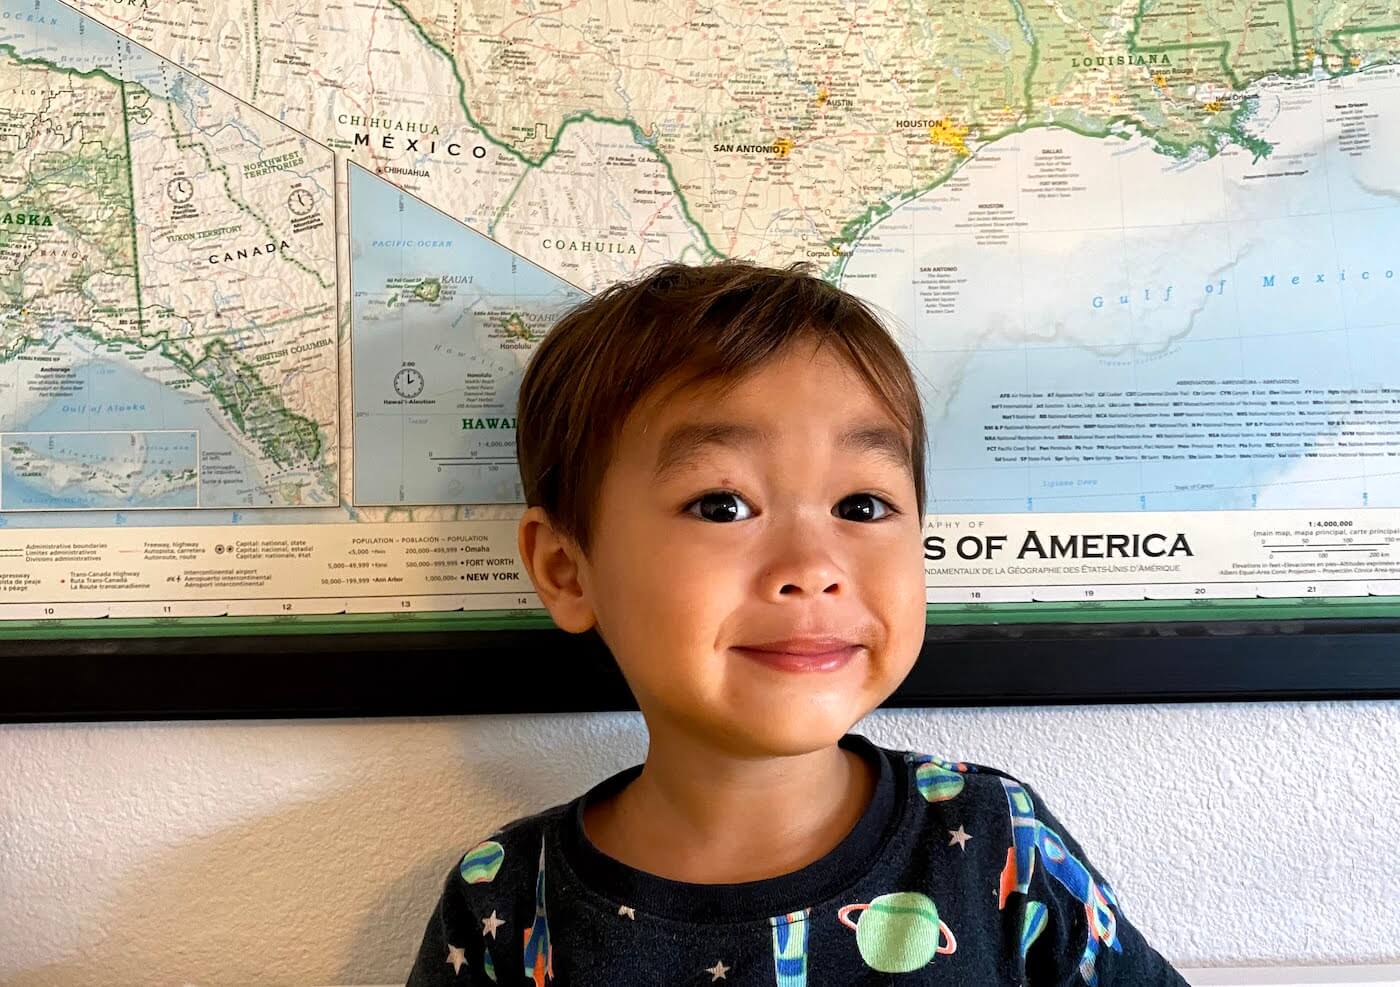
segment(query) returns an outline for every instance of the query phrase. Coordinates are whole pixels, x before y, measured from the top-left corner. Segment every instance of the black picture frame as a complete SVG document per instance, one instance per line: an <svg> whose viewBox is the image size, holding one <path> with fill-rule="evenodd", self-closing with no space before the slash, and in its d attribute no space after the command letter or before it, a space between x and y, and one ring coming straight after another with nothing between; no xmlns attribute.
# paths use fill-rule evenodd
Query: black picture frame
<svg viewBox="0 0 1400 987"><path fill-rule="evenodd" d="M635 704L607 649L596 634L570 635L550 627L526 626L478 630L383 630L305 634L223 635L169 633L159 636L10 640L0 644L0 722L441 715L635 710ZM1400 698L1400 617L1115 620L1111 610L1093 622L1039 621L930 622L916 667L886 705L892 707L934 707L1323 699Z"/></svg>

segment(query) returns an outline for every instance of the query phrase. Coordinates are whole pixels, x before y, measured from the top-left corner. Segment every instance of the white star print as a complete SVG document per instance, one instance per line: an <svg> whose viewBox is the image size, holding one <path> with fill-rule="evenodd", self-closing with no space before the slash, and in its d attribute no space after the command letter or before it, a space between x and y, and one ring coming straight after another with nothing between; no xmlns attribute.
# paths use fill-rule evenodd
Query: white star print
<svg viewBox="0 0 1400 987"><path fill-rule="evenodd" d="M454 975L459 974L462 966L466 961L464 948L448 945L448 957L447 962L451 963L454 967Z"/></svg>
<svg viewBox="0 0 1400 987"><path fill-rule="evenodd" d="M625 916L635 921L635 913L633 907L624 905L619 907L618 914L620 916Z"/></svg>
<svg viewBox="0 0 1400 987"><path fill-rule="evenodd" d="M732 967L726 967L720 959L715 966L706 970L712 974L712 982L716 980L726 979L725 974Z"/></svg>
<svg viewBox="0 0 1400 987"><path fill-rule="evenodd" d="M489 918L483 920L483 937L489 935L496 939L496 929L505 922L497 917L494 909Z"/></svg>
<svg viewBox="0 0 1400 987"><path fill-rule="evenodd" d="M961 849L965 851L965 844L972 836L966 833L962 825L960 825L957 830L949 830L950 836L950 840L949 845L957 845Z"/></svg>

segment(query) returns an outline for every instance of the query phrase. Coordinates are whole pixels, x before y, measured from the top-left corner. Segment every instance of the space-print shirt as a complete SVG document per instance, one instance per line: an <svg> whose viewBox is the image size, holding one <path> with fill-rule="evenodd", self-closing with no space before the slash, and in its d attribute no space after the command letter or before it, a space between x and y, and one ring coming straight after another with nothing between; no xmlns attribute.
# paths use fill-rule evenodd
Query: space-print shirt
<svg viewBox="0 0 1400 987"><path fill-rule="evenodd" d="M1129 923L1117 894L1027 785L995 769L882 748L854 733L839 742L879 767L875 797L851 832L828 855L793 873L764 880L728 885L679 883L626 866L593 846L583 828L584 805L619 791L640 773L640 764L620 772L573 801L512 822L469 849L449 873L408 980L410 987L441 985L568 987L712 984L783 987L869 985L1185 985L1184 981Z"/></svg>

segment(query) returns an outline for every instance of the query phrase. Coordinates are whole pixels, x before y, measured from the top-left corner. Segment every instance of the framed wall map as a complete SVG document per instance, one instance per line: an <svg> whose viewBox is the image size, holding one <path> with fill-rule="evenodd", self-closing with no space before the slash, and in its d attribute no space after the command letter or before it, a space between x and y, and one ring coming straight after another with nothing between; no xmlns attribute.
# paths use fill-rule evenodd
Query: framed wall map
<svg viewBox="0 0 1400 987"><path fill-rule="evenodd" d="M628 701L598 642L551 632L513 555L520 489L514 461L515 391L528 356L561 311L605 285L665 261L802 261L887 314L923 383L930 425L927 654L896 703L1007 702L1400 694L1390 627L1400 605L1400 254L1400 65L1400 28L1374 9L1266 2L1270 17L1210 0L1061 6L1006 0L903 9L788 2L765 5L551 4L401 0L309 4L280 0L0 0L0 716L8 719L613 708Z"/></svg>

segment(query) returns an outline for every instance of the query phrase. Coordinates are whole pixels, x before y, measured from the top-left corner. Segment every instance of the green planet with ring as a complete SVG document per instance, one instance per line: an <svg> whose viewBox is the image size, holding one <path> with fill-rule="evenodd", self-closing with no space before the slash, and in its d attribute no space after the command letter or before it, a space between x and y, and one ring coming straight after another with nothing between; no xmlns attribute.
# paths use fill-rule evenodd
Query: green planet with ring
<svg viewBox="0 0 1400 987"><path fill-rule="evenodd" d="M949 954L956 950L956 942L950 929L940 919L933 900L919 892L895 892L878 896L868 904L846 905L838 911L838 920L856 932L857 945L863 961L872 969L888 973L912 972L926 966L938 953ZM854 912L860 913L854 923L849 916ZM940 943L945 935L948 943Z"/></svg>
<svg viewBox="0 0 1400 987"><path fill-rule="evenodd" d="M487 883L494 879L503 863L504 849L500 843L490 840L485 840L469 851L463 858L459 867L462 878L469 884Z"/></svg>
<svg viewBox="0 0 1400 987"><path fill-rule="evenodd" d="M946 801L958 795L964 789L965 779L961 773L933 762L926 762L918 765L916 772L916 783L919 791L928 802Z"/></svg>

